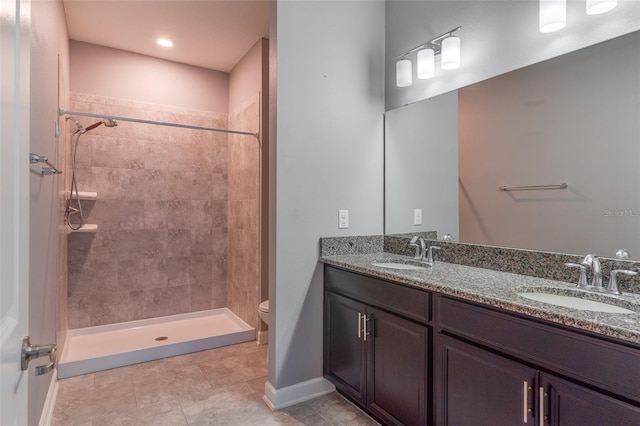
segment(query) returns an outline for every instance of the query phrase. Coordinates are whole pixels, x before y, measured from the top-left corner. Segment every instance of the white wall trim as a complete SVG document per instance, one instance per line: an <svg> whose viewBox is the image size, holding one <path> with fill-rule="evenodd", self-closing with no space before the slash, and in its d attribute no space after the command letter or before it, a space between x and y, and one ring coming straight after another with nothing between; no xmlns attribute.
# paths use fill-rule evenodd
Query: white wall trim
<svg viewBox="0 0 640 426"><path fill-rule="evenodd" d="M39 423L39 426L49 426L51 423L54 411L56 401L57 397L58 388L57 373L57 368L53 370L48 392L45 400Z"/></svg>
<svg viewBox="0 0 640 426"><path fill-rule="evenodd" d="M265 383L265 394L263 399L272 410L277 410L292 405L322 396L335 391L335 386L324 378L320 377L275 390L269 381Z"/></svg>

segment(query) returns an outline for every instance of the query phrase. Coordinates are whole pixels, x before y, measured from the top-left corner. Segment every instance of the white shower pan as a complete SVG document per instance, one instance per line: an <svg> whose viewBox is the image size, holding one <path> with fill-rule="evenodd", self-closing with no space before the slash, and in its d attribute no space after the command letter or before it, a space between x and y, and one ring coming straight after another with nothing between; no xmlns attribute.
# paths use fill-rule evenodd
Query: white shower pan
<svg viewBox="0 0 640 426"><path fill-rule="evenodd" d="M58 378L66 378L168 357L255 340L255 330L226 308L210 310L101 326L69 330L64 348L58 364Z"/></svg>

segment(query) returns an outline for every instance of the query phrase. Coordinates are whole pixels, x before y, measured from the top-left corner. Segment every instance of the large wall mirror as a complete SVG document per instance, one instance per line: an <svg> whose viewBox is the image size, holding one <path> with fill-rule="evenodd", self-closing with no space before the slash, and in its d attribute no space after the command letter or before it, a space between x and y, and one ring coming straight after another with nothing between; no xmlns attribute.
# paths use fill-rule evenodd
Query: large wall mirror
<svg viewBox="0 0 640 426"><path fill-rule="evenodd" d="M426 100L388 111L385 118L385 233L392 234L436 230L439 237L446 233L452 234L456 241L575 254L595 253L604 257L613 257L618 249L626 248L633 259L640 259L640 35L638 31ZM549 189L502 191L500 187L521 187L552 184ZM550 189L560 184L567 184L565 189Z"/></svg>

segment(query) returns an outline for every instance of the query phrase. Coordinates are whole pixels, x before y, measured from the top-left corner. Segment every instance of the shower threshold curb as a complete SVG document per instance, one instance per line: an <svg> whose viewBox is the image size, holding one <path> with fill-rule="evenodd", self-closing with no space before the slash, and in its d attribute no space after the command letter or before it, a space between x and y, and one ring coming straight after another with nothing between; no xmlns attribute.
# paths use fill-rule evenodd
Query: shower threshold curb
<svg viewBox="0 0 640 426"><path fill-rule="evenodd" d="M66 343L58 365L58 378L62 379L159 359L201 351L255 340L255 330L226 308L210 310L94 327L68 330ZM216 323L221 323L223 330L215 330ZM81 353L84 345L89 353Z"/></svg>

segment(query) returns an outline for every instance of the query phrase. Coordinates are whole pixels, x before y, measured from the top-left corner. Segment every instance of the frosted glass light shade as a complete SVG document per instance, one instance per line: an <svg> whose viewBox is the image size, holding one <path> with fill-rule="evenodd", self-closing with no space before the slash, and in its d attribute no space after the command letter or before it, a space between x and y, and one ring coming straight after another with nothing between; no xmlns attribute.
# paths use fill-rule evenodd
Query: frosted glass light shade
<svg viewBox="0 0 640 426"><path fill-rule="evenodd" d="M539 30L543 33L548 33L557 31L563 28L566 24L566 0L539 0Z"/></svg>
<svg viewBox="0 0 640 426"><path fill-rule="evenodd" d="M441 63L441 68L445 70L450 70L454 69L459 68L460 64L460 38L453 36L445 38L442 42Z"/></svg>
<svg viewBox="0 0 640 426"><path fill-rule="evenodd" d="M611 10L617 6L617 0L586 0L586 13L590 15L595 15L607 12Z"/></svg>
<svg viewBox="0 0 640 426"><path fill-rule="evenodd" d="M417 56L417 77L420 79L427 79L431 78L435 76L435 53L433 49L424 48L418 51Z"/></svg>
<svg viewBox="0 0 640 426"><path fill-rule="evenodd" d="M402 59L396 62L396 83L398 87L407 87L412 85L412 64L410 60L406 59Z"/></svg>

